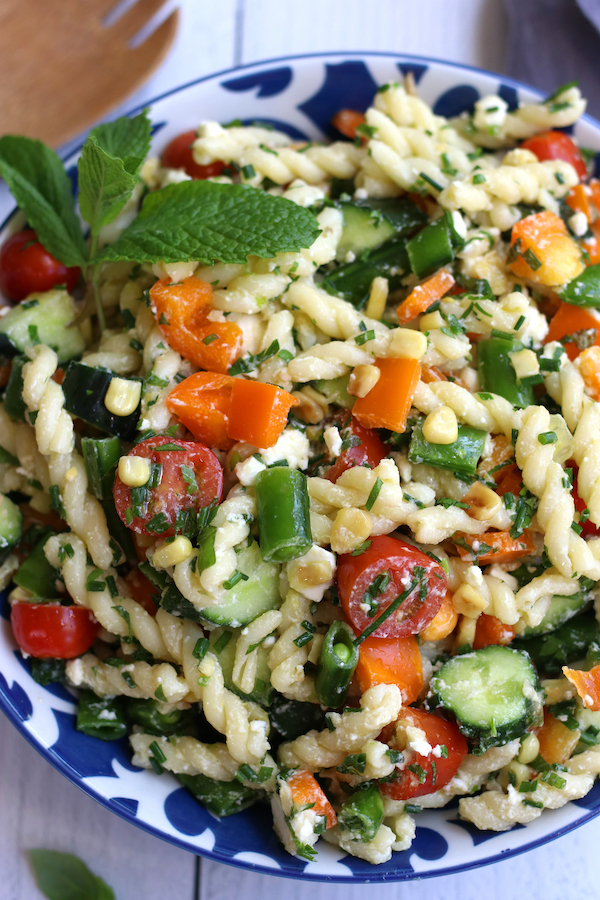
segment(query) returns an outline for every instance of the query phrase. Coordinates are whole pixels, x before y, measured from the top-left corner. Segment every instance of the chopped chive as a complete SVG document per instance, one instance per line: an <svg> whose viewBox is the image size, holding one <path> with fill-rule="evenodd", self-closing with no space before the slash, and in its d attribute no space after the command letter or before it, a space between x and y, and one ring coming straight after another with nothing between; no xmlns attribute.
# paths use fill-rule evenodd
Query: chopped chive
<svg viewBox="0 0 600 900"><path fill-rule="evenodd" d="M365 505L365 508L369 511L371 510L377 499L383 485L383 480L378 476L370 493Z"/></svg>

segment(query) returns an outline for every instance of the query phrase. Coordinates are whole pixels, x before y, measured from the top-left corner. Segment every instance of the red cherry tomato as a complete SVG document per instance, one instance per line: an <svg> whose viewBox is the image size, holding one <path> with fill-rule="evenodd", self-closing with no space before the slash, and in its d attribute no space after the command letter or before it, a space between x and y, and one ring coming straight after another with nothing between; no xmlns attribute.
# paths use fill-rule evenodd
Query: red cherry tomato
<svg viewBox="0 0 600 900"><path fill-rule="evenodd" d="M572 494L576 510L581 514L587 508L584 500L578 494L577 482L578 468L573 462L568 463L573 469L573 483ZM580 523L582 529L581 534L584 537L596 537L600 535L600 531L596 525L588 519L585 523Z"/></svg>
<svg viewBox="0 0 600 900"><path fill-rule="evenodd" d="M425 732L425 737L434 752L424 755L411 750L403 750L406 766L401 770L397 770L397 777L393 781L380 784L382 794L396 800L405 800L434 792L447 785L456 773L468 752L467 742L456 725L428 712L407 707L401 710L399 720L406 720L413 726ZM395 741L395 724L386 727L380 736L380 740L394 747ZM416 769L408 769L412 765Z"/></svg>
<svg viewBox="0 0 600 900"><path fill-rule="evenodd" d="M360 634L401 594L405 591L415 576L414 569L420 566L425 572L421 590L417 587L392 615L375 630L374 635L381 638L402 637L422 631L434 617L439 610L446 593L446 576L444 570L437 562L414 547L401 540L387 536L379 536L372 539L368 548L357 556L346 554L338 556L337 578L340 600L345 613L356 632ZM387 582L381 594L375 596L371 611L363 608L369 601L369 589L381 574Z"/></svg>
<svg viewBox="0 0 600 900"><path fill-rule="evenodd" d="M339 430L343 442L347 442L351 445L341 453L325 474L325 478L335 483L343 472L350 468L363 465L366 461L373 468L379 464L386 455L386 450L381 440L376 432L359 424L357 420L348 412L335 415L335 423Z"/></svg>
<svg viewBox="0 0 600 900"><path fill-rule="evenodd" d="M132 598L146 610L150 615L155 616L157 611L156 603L154 598L157 593L157 589L143 573L138 569L133 569L124 577L131 593ZM142 557L145 561L146 556Z"/></svg>
<svg viewBox="0 0 600 900"><path fill-rule="evenodd" d="M216 161L208 165L199 165L193 160L192 145L197 137L196 131L192 130L181 134L172 140L163 152L161 162L164 167L171 168L183 168L192 179L199 180L219 176L225 167L225 163L221 161Z"/></svg>
<svg viewBox="0 0 600 900"><path fill-rule="evenodd" d="M69 292L75 288L81 273L78 267L66 267L52 256L38 240L35 231L27 229L15 234L6 241L0 250L0 289L8 299L18 302L35 292L44 292L52 289L57 285L65 285Z"/></svg>
<svg viewBox="0 0 600 900"><path fill-rule="evenodd" d="M535 136L526 140L521 144L521 148L528 150L535 154L540 161L551 160L562 160L571 164L581 179L587 176L587 169L580 151L568 135L559 131L550 131Z"/></svg>
<svg viewBox="0 0 600 900"><path fill-rule="evenodd" d="M152 437L133 447L129 455L146 458L152 462L152 473L148 487L133 489L123 483L117 473L113 490L116 509L121 519L129 528L138 533L168 536L175 534L177 515L189 509L198 510L209 505L214 500L220 503L223 487L223 470L216 456L204 445L196 442L176 440L166 437Z"/></svg>
<svg viewBox="0 0 600 900"><path fill-rule="evenodd" d="M14 603L11 608L11 623L15 638L22 651L36 658L48 658L71 659L79 656L89 650L95 640L99 630L99 626L88 609L77 606L61 606L50 604Z"/></svg>

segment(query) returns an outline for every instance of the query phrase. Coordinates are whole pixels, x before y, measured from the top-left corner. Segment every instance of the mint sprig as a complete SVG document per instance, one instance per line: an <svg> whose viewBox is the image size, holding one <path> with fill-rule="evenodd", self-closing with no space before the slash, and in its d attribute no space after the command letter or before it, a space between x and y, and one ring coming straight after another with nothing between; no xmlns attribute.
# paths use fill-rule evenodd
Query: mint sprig
<svg viewBox="0 0 600 900"><path fill-rule="evenodd" d="M115 900L115 895L112 889L99 877L93 874L84 862L74 855L43 849L31 849L29 853L36 880L41 892L50 900Z"/></svg>

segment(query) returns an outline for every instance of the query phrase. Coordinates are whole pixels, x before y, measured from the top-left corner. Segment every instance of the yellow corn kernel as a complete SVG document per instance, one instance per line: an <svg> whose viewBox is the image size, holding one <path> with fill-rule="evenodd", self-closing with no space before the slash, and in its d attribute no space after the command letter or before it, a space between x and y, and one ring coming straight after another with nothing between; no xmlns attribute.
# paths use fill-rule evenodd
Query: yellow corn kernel
<svg viewBox="0 0 600 900"><path fill-rule="evenodd" d="M479 482L475 482L463 498L463 502L470 504L468 515L477 520L484 521L491 519L498 511L502 505L502 498L490 488L484 485Z"/></svg>
<svg viewBox="0 0 600 900"><path fill-rule="evenodd" d="M338 511L332 526L330 543L332 551L339 554L351 552L367 540L371 533L371 520L367 513L356 508L345 508Z"/></svg>
<svg viewBox="0 0 600 900"><path fill-rule="evenodd" d="M394 329L389 347L388 355L395 358L412 359L420 360L427 351L427 339L425 335L419 331L407 328L401 328Z"/></svg>
<svg viewBox="0 0 600 900"><path fill-rule="evenodd" d="M113 377L111 381L107 392L104 399L104 404L107 410L117 416L127 416L132 414L136 410L141 398L141 391L142 387L141 382L117 377Z"/></svg>
<svg viewBox="0 0 600 900"><path fill-rule="evenodd" d="M474 618L478 617L480 613L486 610L489 604L485 598L469 584L462 584L459 588L453 595L453 604L458 613L464 616Z"/></svg>
<svg viewBox="0 0 600 900"><path fill-rule="evenodd" d="M369 298L365 312L367 317L378 320L382 318L386 305L389 292L389 283L387 278L376 276L371 283Z"/></svg>
<svg viewBox="0 0 600 900"><path fill-rule="evenodd" d="M538 738L534 733L530 733L522 742L520 751L518 755L518 761L526 766L539 756L540 744Z"/></svg>
<svg viewBox="0 0 600 900"><path fill-rule="evenodd" d="M140 487L147 483L150 477L151 471L151 467L150 460L144 457L132 456L124 456L119 459L118 470L119 477L124 484L131 487Z"/></svg>
<svg viewBox="0 0 600 900"><path fill-rule="evenodd" d="M419 322L419 327L422 332L430 331L444 327L446 324L438 310L433 312L422 315Z"/></svg>
<svg viewBox="0 0 600 900"><path fill-rule="evenodd" d="M529 349L522 349L524 350L509 354L511 361L513 367L519 380L539 373L539 362L535 353Z"/></svg>
<svg viewBox="0 0 600 900"><path fill-rule="evenodd" d="M458 424L456 415L450 407L442 406L433 410L425 419L422 430L424 438L429 442L435 444L446 445L454 443L458 437Z"/></svg>
<svg viewBox="0 0 600 900"><path fill-rule="evenodd" d="M194 552L193 547L190 541L187 537L180 535L171 542L163 544L155 551L152 557L152 561L155 567L160 568L165 568L176 565L184 561L192 556Z"/></svg>
<svg viewBox="0 0 600 900"><path fill-rule="evenodd" d="M509 784L514 784L518 791L521 784L530 780L531 771L526 765L514 760L502 769L498 777L499 783L506 789Z"/></svg>
<svg viewBox="0 0 600 900"><path fill-rule="evenodd" d="M381 371L377 366L371 365L358 365L353 370L350 376L347 389L348 394L361 398L365 397L378 381L381 375Z"/></svg>

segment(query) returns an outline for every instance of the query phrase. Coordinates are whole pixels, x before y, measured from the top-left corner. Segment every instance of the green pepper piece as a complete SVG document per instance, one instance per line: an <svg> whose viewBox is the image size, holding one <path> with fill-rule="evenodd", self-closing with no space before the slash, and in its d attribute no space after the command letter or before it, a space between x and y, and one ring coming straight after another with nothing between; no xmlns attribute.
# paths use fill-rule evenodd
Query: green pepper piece
<svg viewBox="0 0 600 900"><path fill-rule="evenodd" d="M454 472L458 477L475 475L478 463L483 451L486 436L485 432L462 424L458 428L458 437L456 441L447 445L430 443L423 437L423 423L419 422L413 429L408 454L409 460L414 463L424 463L433 467L447 469Z"/></svg>
<svg viewBox="0 0 600 900"><path fill-rule="evenodd" d="M31 677L38 683L44 686L50 683L58 683L66 681L66 661L61 659L47 658L38 659L31 657L30 662Z"/></svg>
<svg viewBox="0 0 600 900"><path fill-rule="evenodd" d="M411 271L404 240L393 239L384 243L381 247L364 254L354 262L343 265L325 275L323 286L328 292L342 297L359 309L363 308L368 299L373 278L380 276L388 279L391 292L401 287L402 279Z"/></svg>
<svg viewBox="0 0 600 900"><path fill-rule="evenodd" d="M593 640L590 644L587 649L584 666L586 670L588 670L600 664L600 642L597 640Z"/></svg>
<svg viewBox="0 0 600 900"><path fill-rule="evenodd" d="M352 677L358 663L359 655L358 647L354 642L354 635L349 625L337 619L329 628L322 646L315 678L315 690L320 703L331 708L337 708L343 704L347 695Z"/></svg>
<svg viewBox="0 0 600 900"><path fill-rule="evenodd" d="M35 547L16 572L13 579L18 586L31 593L37 601L61 599L56 583L59 576L58 571L47 561L44 551L44 545L50 536L48 533Z"/></svg>
<svg viewBox="0 0 600 900"><path fill-rule="evenodd" d="M338 817L338 825L345 838L344 831L350 834L350 840L356 841L367 842L373 839L383 821L383 803L379 787L376 785L372 785L368 788L354 792L343 805Z"/></svg>
<svg viewBox="0 0 600 900"><path fill-rule="evenodd" d="M206 526L200 533L197 541L198 547L198 553L196 567L196 571L200 573L214 564L216 560L214 548L214 544L216 535L216 528L212 526Z"/></svg>
<svg viewBox="0 0 600 900"><path fill-rule="evenodd" d="M600 264L595 264L587 267L583 272L570 282L566 286L559 294L562 299L568 303L581 307L596 308L600 308Z"/></svg>
<svg viewBox="0 0 600 900"><path fill-rule="evenodd" d="M524 408L534 403L534 397L531 385L524 385L518 382L516 373L511 361L509 354L517 349L513 339L491 338L477 342L478 369L482 391L490 391L503 397L511 402L515 407Z"/></svg>
<svg viewBox="0 0 600 900"><path fill-rule="evenodd" d="M263 561L285 562L304 555L312 545L312 537L309 513L309 501L306 476L299 471L285 466L280 466L261 471L255 481L257 514L260 547Z"/></svg>
<svg viewBox="0 0 600 900"><path fill-rule="evenodd" d="M282 694L274 692L268 712L271 725L285 741L294 740L301 735L312 729L319 731L326 727L325 714L319 704L285 698Z"/></svg>
<svg viewBox="0 0 600 900"><path fill-rule="evenodd" d="M141 726L146 733L156 735L165 735L165 736L186 734L193 730L196 714L191 710L181 710L175 709L165 714L160 713L157 701L150 699L136 699L128 698L125 702L125 713L127 718L135 724Z"/></svg>
<svg viewBox="0 0 600 900"><path fill-rule="evenodd" d="M83 691L80 695L77 716L77 730L96 738L106 741L118 740L127 733L127 727L122 700L120 697L111 698L99 697L91 691Z"/></svg>
<svg viewBox="0 0 600 900"><path fill-rule="evenodd" d="M8 383L6 389L4 399L4 407L8 415L13 419L19 421L26 421L25 416L27 408L22 396L23 390L23 377L22 373L23 367L30 360L25 356L18 356L13 359Z"/></svg>
<svg viewBox="0 0 600 900"><path fill-rule="evenodd" d="M454 253L450 231L446 217L443 216L425 227L405 245L412 270L419 279L435 271L441 267L453 261Z"/></svg>
<svg viewBox="0 0 600 900"><path fill-rule="evenodd" d="M185 775L177 775L178 780L194 795L194 797L212 813L220 817L225 817L237 813L251 806L264 795L261 791L246 787L238 781L224 782L218 781L200 774L195 776Z"/></svg>
<svg viewBox="0 0 600 900"><path fill-rule="evenodd" d="M349 374L333 379L327 379L317 380L313 382L314 388L325 397L328 403L334 403L347 409L351 409L356 401L356 397L349 395L347 390L349 379Z"/></svg>
<svg viewBox="0 0 600 900"><path fill-rule="evenodd" d="M83 437L81 444L89 484L92 491L98 500L112 499L112 492L117 465L122 454L121 442L118 437L96 438Z"/></svg>

